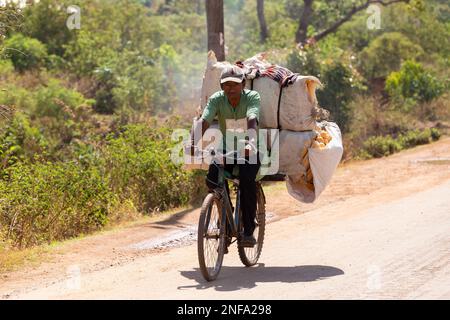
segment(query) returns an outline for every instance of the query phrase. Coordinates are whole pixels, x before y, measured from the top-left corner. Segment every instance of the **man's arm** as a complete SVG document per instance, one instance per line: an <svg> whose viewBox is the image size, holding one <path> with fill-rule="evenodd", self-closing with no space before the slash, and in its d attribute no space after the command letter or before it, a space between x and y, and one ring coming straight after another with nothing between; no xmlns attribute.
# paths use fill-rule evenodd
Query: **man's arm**
<svg viewBox="0 0 450 320"><path fill-rule="evenodd" d="M254 129L256 132L257 126L257 119L255 118L251 118L247 120L247 128L250 129Z"/></svg>
<svg viewBox="0 0 450 320"><path fill-rule="evenodd" d="M195 123L195 126L191 132L191 145L193 146L197 145L197 144L203 136L205 132L209 127L210 126L208 122L202 118ZM195 132L199 132L200 130L199 126L201 126L201 135L195 135Z"/></svg>
<svg viewBox="0 0 450 320"><path fill-rule="evenodd" d="M191 156L195 156L195 148L198 143L202 138L204 134L209 127L210 125L205 119L201 118L199 120L195 122L193 129L192 127L191 136L191 140L190 151L189 151ZM200 132L201 131L201 134L199 134ZM200 128L201 125L201 129Z"/></svg>
<svg viewBox="0 0 450 320"><path fill-rule="evenodd" d="M248 138L250 143L256 148L257 134L257 129L259 116L260 106L260 96L258 92L253 92L250 101L250 103L247 110L247 120ZM248 150L251 150L251 148L247 148L246 155L248 155Z"/></svg>
<svg viewBox="0 0 450 320"><path fill-rule="evenodd" d="M247 113L247 126L248 130L255 132L255 135L257 129L259 116L260 108L260 97L259 93L255 92L254 93L250 101L250 105L248 106ZM252 129L254 130L249 130Z"/></svg>
<svg viewBox="0 0 450 320"><path fill-rule="evenodd" d="M255 118L247 118L248 137L248 141L256 148L257 148L256 144L257 124L257 119ZM245 149L245 154L247 157L251 154L255 152L252 147L248 146Z"/></svg>

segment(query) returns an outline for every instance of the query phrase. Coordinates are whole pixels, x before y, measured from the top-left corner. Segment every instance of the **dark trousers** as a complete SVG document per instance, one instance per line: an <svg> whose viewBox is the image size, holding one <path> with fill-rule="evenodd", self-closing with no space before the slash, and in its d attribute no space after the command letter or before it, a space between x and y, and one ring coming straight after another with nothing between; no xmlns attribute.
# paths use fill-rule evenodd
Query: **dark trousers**
<svg viewBox="0 0 450 320"><path fill-rule="evenodd" d="M256 189L256 183L255 179L260 166L259 156L257 159L257 164L225 164L225 170L231 173L233 170L234 166L239 166L239 175L241 198L241 207L243 216L244 232L245 235L252 235L255 228L255 221L257 204ZM210 191L218 186L214 183L218 183L218 169L215 165L211 164L206 178L206 183Z"/></svg>

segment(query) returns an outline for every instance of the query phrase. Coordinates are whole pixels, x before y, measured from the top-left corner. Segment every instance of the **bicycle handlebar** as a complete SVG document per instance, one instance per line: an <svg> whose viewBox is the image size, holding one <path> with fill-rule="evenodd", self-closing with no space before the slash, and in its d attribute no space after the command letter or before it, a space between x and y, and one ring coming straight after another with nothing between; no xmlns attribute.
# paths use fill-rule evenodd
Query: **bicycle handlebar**
<svg viewBox="0 0 450 320"><path fill-rule="evenodd" d="M218 150L216 150L212 147L206 150L204 149L200 149L199 147L195 146L189 145L189 147L193 147L198 153L196 154L200 153L204 156L212 156L213 158L217 158L221 156L224 158L232 159L238 161L243 161L250 164L250 161L244 158L238 157L237 158L238 152L239 151L233 150L226 153L223 153ZM247 140L243 139L242 139L238 142L243 142L250 146L251 150L257 153L257 149L253 143ZM195 151L193 156L196 156Z"/></svg>

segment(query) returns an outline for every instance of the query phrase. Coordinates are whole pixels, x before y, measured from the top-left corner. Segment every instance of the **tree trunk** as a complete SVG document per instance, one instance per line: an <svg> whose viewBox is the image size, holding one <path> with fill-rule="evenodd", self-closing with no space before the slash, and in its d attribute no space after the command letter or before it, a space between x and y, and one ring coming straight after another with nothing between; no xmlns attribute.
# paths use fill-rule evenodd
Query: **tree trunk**
<svg viewBox="0 0 450 320"><path fill-rule="evenodd" d="M257 0L257 12L260 28L260 39L261 43L265 43L269 35L265 18L264 11L264 0Z"/></svg>
<svg viewBox="0 0 450 320"><path fill-rule="evenodd" d="M313 11L312 6L313 0L304 0L304 8L302 14L300 18L299 26L296 33L296 43L305 44L307 39L307 30L310 23L310 19L312 15Z"/></svg>
<svg viewBox="0 0 450 320"><path fill-rule="evenodd" d="M225 61L225 56L224 25L224 19L223 0L205 0L206 8L207 23L208 45L208 51L211 50L214 52L218 61Z"/></svg>

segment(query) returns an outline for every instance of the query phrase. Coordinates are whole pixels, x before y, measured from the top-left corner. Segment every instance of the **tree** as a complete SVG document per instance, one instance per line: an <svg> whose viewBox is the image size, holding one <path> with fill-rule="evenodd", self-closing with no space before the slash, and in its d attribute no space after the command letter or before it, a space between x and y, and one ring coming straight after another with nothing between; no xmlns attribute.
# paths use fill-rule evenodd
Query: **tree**
<svg viewBox="0 0 450 320"><path fill-rule="evenodd" d="M225 61L224 30L224 17L223 0L205 0L206 8L207 25L208 43L208 51L211 50L215 53L218 61Z"/></svg>
<svg viewBox="0 0 450 320"><path fill-rule="evenodd" d="M23 15L17 7L10 3L7 3L0 7L0 58L3 53L4 46L3 48L3 42L8 35L14 31L19 28L23 20Z"/></svg>
<svg viewBox="0 0 450 320"><path fill-rule="evenodd" d="M359 53L359 63L361 71L366 78L371 80L376 79L385 79L391 72L399 69L403 60L420 58L424 53L424 51L421 46L413 42L406 36L398 32L388 32L382 34L369 43L370 44Z"/></svg>
<svg viewBox="0 0 450 320"><path fill-rule="evenodd" d="M260 28L260 39L262 43L266 43L265 42L269 35L265 18L264 11L264 0L257 0L257 12Z"/></svg>
<svg viewBox="0 0 450 320"><path fill-rule="evenodd" d="M343 12L340 18L333 22L330 26L308 38L307 35L308 28L311 23L311 19L314 12L313 5L313 0L303 0L304 5L303 8L299 23L299 26L296 33L296 42L303 45L309 42L315 42L320 40L330 34L336 32L339 27L343 24L348 21L357 13L368 8L372 4L380 4L384 6L388 6L393 4L402 2L405 3L409 3L411 0L392 0L388 1L380 0L371 0L359 1L359 6L355 3L356 1L353 2L352 7Z"/></svg>
<svg viewBox="0 0 450 320"><path fill-rule="evenodd" d="M48 55L46 46L37 39L26 37L19 33L14 35L10 38L5 41L5 48L6 54L11 60L14 66L17 71L22 72L26 70L37 69L45 65Z"/></svg>
<svg viewBox="0 0 450 320"><path fill-rule="evenodd" d="M428 102L441 95L444 89L444 85L439 82L440 81L430 73L419 63L415 62L412 60L407 60L398 72L392 72L386 80L386 89L390 96L393 97L411 98L421 102Z"/></svg>
<svg viewBox="0 0 450 320"><path fill-rule="evenodd" d="M23 26L20 31L26 36L37 39L46 45L49 54L54 54L59 56L63 56L65 52L64 46L67 45L76 33L66 27L66 23L68 16L67 9L72 2L68 0L41 0L38 2L34 2L23 10L24 18Z"/></svg>

